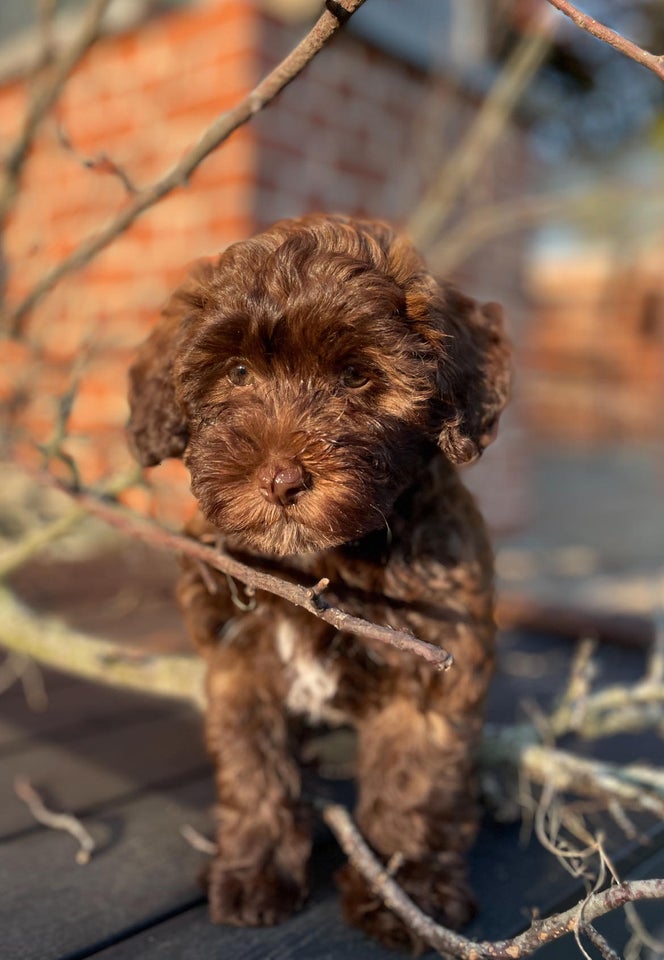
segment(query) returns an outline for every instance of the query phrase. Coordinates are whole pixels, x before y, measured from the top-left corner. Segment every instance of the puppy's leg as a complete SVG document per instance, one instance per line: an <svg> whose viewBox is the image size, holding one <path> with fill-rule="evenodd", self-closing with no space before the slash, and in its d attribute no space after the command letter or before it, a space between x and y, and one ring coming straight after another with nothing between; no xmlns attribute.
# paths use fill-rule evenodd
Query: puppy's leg
<svg viewBox="0 0 664 960"><path fill-rule="evenodd" d="M395 879L424 912L448 926L459 929L473 916L474 903L467 877L464 855L475 836L478 814L473 788L473 754L481 723L476 702L470 711L445 715L437 697L423 709L403 695L367 717L359 725L359 797L356 815L360 830L379 856L387 863L394 857ZM345 918L389 946L418 951L424 945L385 906L350 864L339 873Z"/></svg>
<svg viewBox="0 0 664 960"><path fill-rule="evenodd" d="M300 802L300 773L289 749L289 730L283 707L279 664L255 644L254 634L259 625L248 615L246 628L251 641L246 645L235 635L232 646L220 648L209 664L206 728L208 748L216 767L218 852L209 869L209 909L213 923L260 926L276 924L290 916L302 903L307 893L307 866L311 844L309 826Z"/></svg>
<svg viewBox="0 0 664 960"><path fill-rule="evenodd" d="M181 570L176 589L176 595L188 634L199 654L207 659L213 656L219 645L222 628L231 620L238 616L239 609L233 603L226 577L217 571L207 568L191 559L184 557L181 561Z"/></svg>

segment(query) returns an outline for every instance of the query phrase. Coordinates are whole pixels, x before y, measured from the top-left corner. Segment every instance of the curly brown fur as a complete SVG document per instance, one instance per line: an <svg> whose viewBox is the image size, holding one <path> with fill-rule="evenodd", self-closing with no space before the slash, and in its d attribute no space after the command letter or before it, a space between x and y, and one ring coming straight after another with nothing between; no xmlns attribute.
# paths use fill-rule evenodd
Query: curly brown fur
<svg viewBox="0 0 664 960"><path fill-rule="evenodd" d="M453 466L476 458L491 440L508 393L509 371L499 306L478 303L432 277L409 242L380 223L320 215L278 224L251 240L231 246L214 262L201 265L174 297L131 371L131 443L144 465L182 454L201 510L188 529L194 537L222 533L227 550L261 568L304 582L330 579L330 591L351 613L414 632L419 638L449 648L457 665L442 675L412 656L341 632L275 596L258 591L249 610L238 609L226 578L215 573L215 593L193 563L185 561L177 593L193 640L208 661L207 741L216 766L218 849L209 877L210 912L214 922L257 925L276 923L298 907L306 896L310 839L293 739L294 720L355 724L359 734L357 819L369 842L386 862L397 852L403 860L397 877L418 903L453 927L465 923L474 909L464 860L477 828L473 765L492 668L494 639L491 551L480 516ZM339 879L347 918L390 945L413 945L412 937L348 866Z"/></svg>

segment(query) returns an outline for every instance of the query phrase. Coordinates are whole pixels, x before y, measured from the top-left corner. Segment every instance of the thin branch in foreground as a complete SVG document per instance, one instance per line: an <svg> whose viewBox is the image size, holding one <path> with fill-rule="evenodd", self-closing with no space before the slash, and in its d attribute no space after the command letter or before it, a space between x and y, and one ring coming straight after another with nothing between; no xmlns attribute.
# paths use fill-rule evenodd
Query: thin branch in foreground
<svg viewBox="0 0 664 960"><path fill-rule="evenodd" d="M580 10L567 0L547 0L550 4L573 21L577 27L587 32L596 38L610 45L629 58L652 71L660 80L664 81L664 56L652 54Z"/></svg>
<svg viewBox="0 0 664 960"><path fill-rule="evenodd" d="M35 659L40 663L90 680L169 697L186 700L200 707L203 703L204 664L201 658L191 656L161 654L156 656L137 651L126 645L80 632L56 618L36 615L19 602L8 590L0 587L0 644L7 649Z"/></svg>
<svg viewBox="0 0 664 960"><path fill-rule="evenodd" d="M170 532L138 515L105 502L91 492L72 490L50 475L42 475L41 479L68 494L90 513L133 538L165 550L177 552L207 565L242 582L254 590L259 589L276 595L304 609L340 630L383 642L399 650L417 655L439 670L448 670L453 662L452 656L443 648L418 639L410 632L376 624L328 605L321 595L322 586L318 584L311 588L291 583L247 565L194 539ZM456 632L457 626L453 623L448 625Z"/></svg>
<svg viewBox="0 0 664 960"><path fill-rule="evenodd" d="M68 832L77 840L80 846L75 859L80 866L88 863L96 846L95 841L79 820L70 814L56 813L48 809L43 800L27 778L20 776L15 779L14 786L15 793L28 807L31 813L38 822L49 828Z"/></svg>
<svg viewBox="0 0 664 960"><path fill-rule="evenodd" d="M87 238L69 255L44 274L31 291L8 315L6 322L10 334L15 337L21 334L24 320L32 310L65 276L89 263L97 254L128 229L139 216L179 187L184 186L202 161L243 125L272 101L290 82L294 80L360 6L365 0L345 0L333 3L331 1L304 39L246 96L234 107L220 115L205 131L197 143L163 177L139 192L130 204L123 209L96 234Z"/></svg>
<svg viewBox="0 0 664 960"><path fill-rule="evenodd" d="M412 930L441 954L465 960L518 960L531 954L544 945L574 931L580 914L586 924L628 903L641 900L664 899L664 879L641 880L615 884L605 890L591 894L580 904L562 913L540 920L535 920L527 931L511 939L493 942L485 941L473 941L437 924L422 912L390 876L384 865L378 861L353 823L346 809L337 805L328 805L323 812L323 817L352 863L376 891L388 907L396 913Z"/></svg>

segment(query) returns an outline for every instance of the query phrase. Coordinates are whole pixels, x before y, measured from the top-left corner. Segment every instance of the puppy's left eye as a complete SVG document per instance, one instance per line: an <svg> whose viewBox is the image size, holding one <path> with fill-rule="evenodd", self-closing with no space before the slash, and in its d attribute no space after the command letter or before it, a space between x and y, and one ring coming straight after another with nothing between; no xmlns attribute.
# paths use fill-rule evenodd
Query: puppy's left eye
<svg viewBox="0 0 664 960"><path fill-rule="evenodd" d="M230 368L227 375L231 383L236 386L243 386L248 384L252 378L249 370L245 364L241 363L237 363Z"/></svg>
<svg viewBox="0 0 664 960"><path fill-rule="evenodd" d="M357 389L366 385L369 381L369 377L353 366L350 365L344 369L341 375L341 380L344 386L353 389Z"/></svg>

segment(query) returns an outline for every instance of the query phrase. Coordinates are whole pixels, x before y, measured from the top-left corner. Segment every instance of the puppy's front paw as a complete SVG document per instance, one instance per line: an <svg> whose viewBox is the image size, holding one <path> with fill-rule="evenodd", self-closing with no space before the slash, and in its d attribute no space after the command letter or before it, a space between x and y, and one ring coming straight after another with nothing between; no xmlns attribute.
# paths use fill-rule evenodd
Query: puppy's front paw
<svg viewBox="0 0 664 960"><path fill-rule="evenodd" d="M258 866L232 868L220 858L215 858L210 865L207 878L208 886L209 914L213 923L240 926L273 926L286 920L300 907L307 895L307 890L291 876L287 874L272 861Z"/></svg>
<svg viewBox="0 0 664 960"><path fill-rule="evenodd" d="M395 880L424 913L435 921L453 930L461 928L472 919L476 909L474 899L466 878L464 869L440 862L440 857L421 861L407 861L398 870ZM343 915L348 923L359 928L389 948L408 951L415 957L428 948L427 944L387 907L353 866L348 864L337 873L337 882L342 894Z"/></svg>

